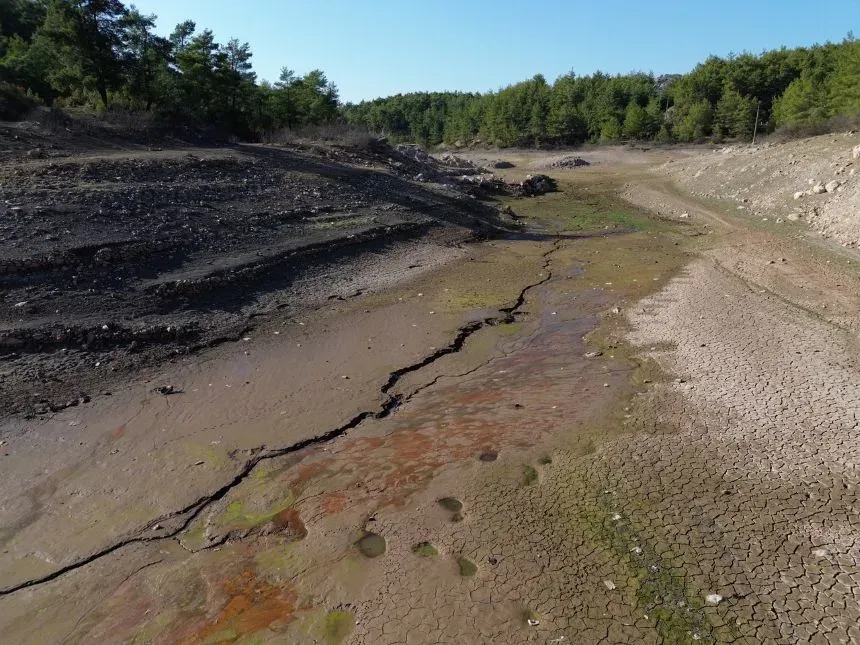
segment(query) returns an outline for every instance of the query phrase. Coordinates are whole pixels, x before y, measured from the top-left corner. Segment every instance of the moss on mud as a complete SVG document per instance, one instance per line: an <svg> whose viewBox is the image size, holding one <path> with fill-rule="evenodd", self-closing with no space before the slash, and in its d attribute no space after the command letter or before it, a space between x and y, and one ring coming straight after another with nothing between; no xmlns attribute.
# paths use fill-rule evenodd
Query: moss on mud
<svg viewBox="0 0 860 645"><path fill-rule="evenodd" d="M662 224L646 212L620 199L616 193L617 187L611 180L585 185L568 177L558 176L558 191L531 198L503 198L501 202L512 207L517 214L537 221L557 232L626 231L636 231L659 228Z"/></svg>
<svg viewBox="0 0 860 645"><path fill-rule="evenodd" d="M324 635L327 643L330 645L339 645L347 640L352 633L355 625L355 620L353 615L347 611L339 610L335 610L327 613L325 619Z"/></svg>
<svg viewBox="0 0 860 645"><path fill-rule="evenodd" d="M534 483L538 480L538 472L533 466L526 464L523 468L523 481L524 485L528 486Z"/></svg>
<svg viewBox="0 0 860 645"><path fill-rule="evenodd" d="M608 495L601 491L595 491L596 501L584 506L580 518L583 525L592 535L594 540L608 546L628 573L628 580L632 584L637 605L651 619L662 643L714 643L737 640L738 635L724 620L713 625L704 609L703 593L683 576L682 569L674 564L667 548L658 548L651 542L629 517L613 510L621 505L617 494ZM623 508L630 508L631 501L624 500Z"/></svg>
<svg viewBox="0 0 860 645"><path fill-rule="evenodd" d="M461 577L473 577L477 572L477 566L472 562L468 559L462 556L457 557L457 562L459 569L459 573Z"/></svg>
<svg viewBox="0 0 860 645"><path fill-rule="evenodd" d="M292 506L294 502L294 497L292 493L288 492L285 499L281 500L276 506L259 511L249 510L243 500L235 500L230 502L222 514L217 517L214 523L219 526L227 527L233 530L254 528L272 520L278 514Z"/></svg>
<svg viewBox="0 0 860 645"><path fill-rule="evenodd" d="M412 552L420 557L434 557L438 555L438 551L432 543L426 541L415 544L412 548Z"/></svg>

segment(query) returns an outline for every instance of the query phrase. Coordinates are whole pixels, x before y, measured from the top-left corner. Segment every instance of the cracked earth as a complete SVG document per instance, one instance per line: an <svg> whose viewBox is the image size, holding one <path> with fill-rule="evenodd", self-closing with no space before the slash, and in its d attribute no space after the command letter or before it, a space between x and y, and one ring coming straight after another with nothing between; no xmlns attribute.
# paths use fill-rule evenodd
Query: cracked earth
<svg viewBox="0 0 860 645"><path fill-rule="evenodd" d="M471 256L390 293L357 298L308 319L264 322L255 334L268 339L219 349L203 361L193 359L95 409L66 410L39 428L10 427L3 448L19 459L3 476L0 626L7 642L546 643L860 643L860 520L858 514L860 378L857 374L860 278L845 254L751 226L737 215L703 204L664 185L637 163L559 175L563 193L512 204L540 234L473 248ZM685 210L690 221L673 222L632 211L633 223L576 235L554 212L609 181L654 211ZM168 377L183 388L176 396L140 395Z"/></svg>

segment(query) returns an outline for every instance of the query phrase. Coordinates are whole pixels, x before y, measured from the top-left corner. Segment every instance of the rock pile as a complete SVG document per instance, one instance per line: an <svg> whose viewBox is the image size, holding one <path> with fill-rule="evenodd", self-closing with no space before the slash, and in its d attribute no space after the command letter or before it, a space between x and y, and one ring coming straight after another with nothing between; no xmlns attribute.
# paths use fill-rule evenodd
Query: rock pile
<svg viewBox="0 0 860 645"><path fill-rule="evenodd" d="M520 185L523 195L528 196L532 196L539 195L556 190L556 182L552 178L542 174L527 175L525 179Z"/></svg>
<svg viewBox="0 0 860 645"><path fill-rule="evenodd" d="M576 156L565 156L551 163L551 168L569 169L591 165L590 163L584 159Z"/></svg>

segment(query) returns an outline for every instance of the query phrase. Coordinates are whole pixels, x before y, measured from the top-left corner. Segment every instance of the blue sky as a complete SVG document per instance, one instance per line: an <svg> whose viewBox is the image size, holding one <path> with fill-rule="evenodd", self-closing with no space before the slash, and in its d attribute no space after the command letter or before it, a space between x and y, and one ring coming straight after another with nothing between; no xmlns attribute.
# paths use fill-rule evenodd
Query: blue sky
<svg viewBox="0 0 860 645"><path fill-rule="evenodd" d="M221 43L232 37L251 43L254 67L260 79L276 80L283 65L301 74L319 67L338 85L344 102L421 90L491 91L542 72L550 82L570 69L583 76L598 69L614 74L638 70L665 73L685 72L712 53L716 55L842 40L850 29L860 38L860 0L600 0L588 2L572 0L493 0L138 0L134 3L142 12L158 14L158 31L165 34L186 17L195 20L199 29L210 28Z"/></svg>

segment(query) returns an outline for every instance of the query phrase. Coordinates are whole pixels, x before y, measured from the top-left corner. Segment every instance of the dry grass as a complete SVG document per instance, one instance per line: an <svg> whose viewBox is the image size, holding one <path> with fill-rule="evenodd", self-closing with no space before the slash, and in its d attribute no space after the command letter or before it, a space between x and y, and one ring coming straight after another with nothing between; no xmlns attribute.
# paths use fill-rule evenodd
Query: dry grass
<svg viewBox="0 0 860 645"><path fill-rule="evenodd" d="M767 141L779 143L826 134L860 129L860 113L852 115L845 114L835 116L825 121L811 124L788 124L778 127L773 133L766 137Z"/></svg>

